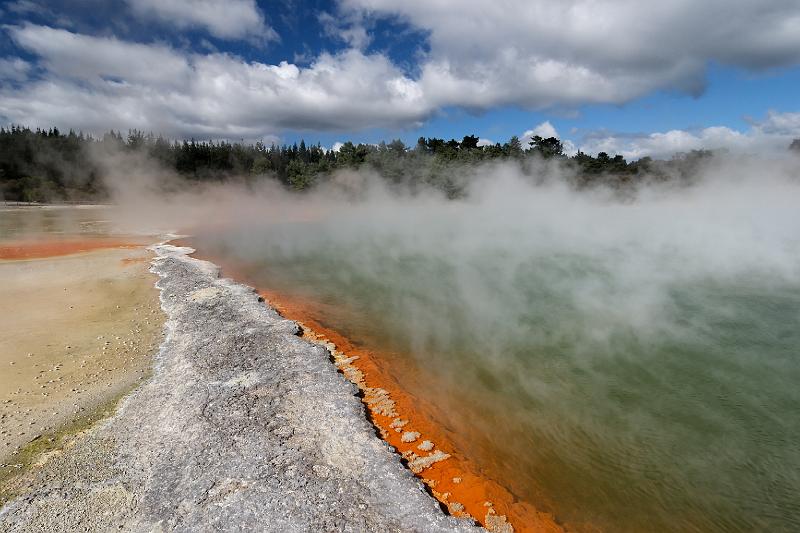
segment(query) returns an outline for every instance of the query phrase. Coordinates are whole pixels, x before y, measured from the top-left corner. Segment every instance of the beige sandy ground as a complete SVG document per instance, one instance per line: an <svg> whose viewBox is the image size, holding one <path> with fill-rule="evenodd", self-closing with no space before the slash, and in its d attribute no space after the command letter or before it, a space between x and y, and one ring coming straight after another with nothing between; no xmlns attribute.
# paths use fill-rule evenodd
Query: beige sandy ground
<svg viewBox="0 0 800 533"><path fill-rule="evenodd" d="M65 256L28 260L0 260L0 485L23 466L26 450L36 447L46 451L48 442L57 443L64 428L85 425L148 374L153 357L162 338L163 317L154 285L156 277L148 271L151 251L136 249L107 249Z"/></svg>

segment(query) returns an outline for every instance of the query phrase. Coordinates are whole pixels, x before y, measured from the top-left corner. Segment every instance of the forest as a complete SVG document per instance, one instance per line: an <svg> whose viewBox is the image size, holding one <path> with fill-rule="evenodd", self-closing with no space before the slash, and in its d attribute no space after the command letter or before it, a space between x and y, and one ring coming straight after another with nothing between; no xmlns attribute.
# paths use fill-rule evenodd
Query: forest
<svg viewBox="0 0 800 533"><path fill-rule="evenodd" d="M484 162L515 160L532 175L539 160L553 160L564 166L575 188L609 185L619 187L634 185L645 180L690 180L695 168L714 153L705 149L677 154L668 160L654 160L647 157L634 161L602 152L595 156L580 152L568 157L559 138L534 136L526 145L516 136L501 144L479 146L479 137L467 134L461 140L420 137L415 146L408 146L399 140L370 144L346 142L336 150L326 150L318 144L266 145L261 142L252 143L219 141L173 140L131 129L126 136L112 130L99 138L72 131L64 133L55 128L45 130L13 125L0 128L0 201L33 202L88 202L109 200L109 192L104 182L103 154L126 152L139 154L184 178L188 187L194 182L237 180L253 183L263 180L276 180L289 190L308 190L325 181L338 169L370 169L392 186L404 186L413 192L432 188L442 190L450 199L465 195L464 171ZM800 140L795 140L790 149L800 151Z"/></svg>

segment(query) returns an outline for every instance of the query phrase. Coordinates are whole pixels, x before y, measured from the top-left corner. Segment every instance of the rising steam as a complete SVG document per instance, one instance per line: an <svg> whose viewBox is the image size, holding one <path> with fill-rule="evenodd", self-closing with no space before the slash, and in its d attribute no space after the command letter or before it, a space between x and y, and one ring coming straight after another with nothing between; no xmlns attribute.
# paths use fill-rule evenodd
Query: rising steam
<svg viewBox="0 0 800 533"><path fill-rule="evenodd" d="M743 512L749 502L738 496L716 498L719 494L761 495L760 478L739 470L742 450L751 450L745 460L771 475L770 495L778 509L790 509L799 486L771 463L798 464L797 451L779 444L796 439L780 411L798 403L796 354L800 310L800 160L721 155L710 159L688 180L643 179L637 187L576 189L577 177L559 163L535 160L463 168L449 178L465 187L466 197L451 201L438 191L390 185L370 171L340 171L315 189L301 194L287 192L270 180L201 185L169 175L134 154L104 158L122 221L134 227L189 232L199 248L257 267L262 286L315 297L348 317L339 323L366 339L375 336L394 353L405 354L426 372L402 385L442 407L440 414L467 456L492 458L490 467L525 501L544 491L560 502L559 516L604 525L604 517L623 516L632 529L668 529L678 524L668 510L696 500L711 515L759 529L785 524L782 511L765 519ZM603 494L602 506L591 508L575 494ZM613 531L621 525L609 518L605 525ZM755 440L749 428L762 427ZM740 472L734 482L724 476ZM774 435L793 435L773 442Z"/></svg>

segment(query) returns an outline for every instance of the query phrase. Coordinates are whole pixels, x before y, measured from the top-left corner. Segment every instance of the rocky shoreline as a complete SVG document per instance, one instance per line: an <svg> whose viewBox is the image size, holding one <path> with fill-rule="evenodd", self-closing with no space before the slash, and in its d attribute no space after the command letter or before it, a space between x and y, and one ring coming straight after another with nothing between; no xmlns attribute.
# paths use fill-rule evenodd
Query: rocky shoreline
<svg viewBox="0 0 800 533"><path fill-rule="evenodd" d="M298 338L299 327L262 303L253 289L219 277L215 265L186 256L190 249L159 244L152 270L160 276L161 304L168 317L166 338L157 357L152 379L132 393L113 417L78 437L65 450L50 455L20 481L20 496L0 510L0 529L7 531L125 530L130 531L178 530L369 531L479 531L470 521L446 515L365 418L356 387L338 373L325 349Z"/></svg>

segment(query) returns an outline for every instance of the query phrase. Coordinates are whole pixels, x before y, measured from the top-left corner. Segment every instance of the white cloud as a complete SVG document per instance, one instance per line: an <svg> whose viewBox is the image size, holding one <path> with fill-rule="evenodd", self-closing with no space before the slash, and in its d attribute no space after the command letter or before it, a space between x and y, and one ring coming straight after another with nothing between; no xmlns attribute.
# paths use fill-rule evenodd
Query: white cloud
<svg viewBox="0 0 800 533"><path fill-rule="evenodd" d="M481 137L477 143L477 146L481 147L486 146L491 146L495 144L495 142L489 139L482 138Z"/></svg>
<svg viewBox="0 0 800 533"><path fill-rule="evenodd" d="M110 79L128 83L149 84L176 87L184 84L188 78L190 67L187 59L166 46L137 44L121 41L115 38L91 37L45 26L26 25L9 29L9 34L18 45L39 56L42 60L41 64L54 76L94 85L103 84Z"/></svg>
<svg viewBox="0 0 800 533"><path fill-rule="evenodd" d="M301 64L249 62L233 55L217 52L210 42L203 53L182 51L162 44L144 44L33 25L4 27L16 44L40 58L29 66L21 59L7 56L0 65L0 76L19 84L0 86L0 114L5 120L35 125L64 125L90 131L134 127L180 136L252 137L279 132L283 129L350 130L372 127L415 127L442 108L458 106L479 110L505 105L566 110L588 103L622 103L660 89L676 89L697 93L703 89L706 66L713 61L755 70L800 63L800 7L795 0L709 0L705 2L638 0L503 0L500 4L474 0L464 0L456 6L443 0L341 0L339 13L319 17L326 31L351 47L337 54L306 55ZM178 28L203 28L220 38L276 38L254 0L126 0L137 17L169 23ZM365 53L377 16L399 16L427 34L429 49L413 57L419 61L410 75L382 53ZM618 146L632 154L704 142L735 143L739 132L710 129L704 132L667 132L636 137L594 135L585 141L587 146ZM752 127L774 137L799 121L797 117L778 115ZM523 135L557 136L552 124L545 122Z"/></svg>
<svg viewBox="0 0 800 533"><path fill-rule="evenodd" d="M9 121L22 124L67 126L96 133L111 128L137 128L181 136L252 138L286 129L355 129L379 125L396 127L421 122L433 111L416 82L407 77L382 55L366 55L353 49L336 55L322 54L306 68L284 62L276 65L245 61L227 54L183 54L166 46L129 43L112 38L94 37L41 26L28 25L9 29L9 33L17 44L40 57L40 64L46 68L45 76L20 88L0 88L0 114Z"/></svg>
<svg viewBox="0 0 800 533"><path fill-rule="evenodd" d="M724 149L741 152L785 151L794 138L800 138L800 113L781 113L769 112L763 121L752 121L750 128L744 131L722 126L716 126L695 130L676 130L634 135L627 135L608 133L597 133L587 136L579 146L582 151L592 154L603 152L622 155L629 159L636 159L646 156L657 158L668 158L676 153L702 149Z"/></svg>
<svg viewBox="0 0 800 533"><path fill-rule="evenodd" d="M696 94L703 90L708 62L714 61L755 70L800 63L800 5L794 0L710 0L702 2L649 0L510 0L494 3L481 0L463 0L456 6L446 0L341 0L341 10L371 16L398 16L430 34L430 51L422 66L421 87L435 105L458 105L480 109L509 104L535 108L578 105L588 103L622 103L658 89L675 89Z"/></svg>
<svg viewBox="0 0 800 533"><path fill-rule="evenodd" d="M530 130L526 130L523 134L521 140L524 142L530 142L533 136L537 135L543 137L543 138L558 137L558 133L551 123L549 121L545 121L534 128Z"/></svg>
<svg viewBox="0 0 800 533"><path fill-rule="evenodd" d="M769 111L765 120L760 122L756 121L751 121L753 127L766 134L800 135L800 113L778 113Z"/></svg>
<svg viewBox="0 0 800 533"><path fill-rule="evenodd" d="M27 79L31 66L28 62L18 58L8 59L0 58L0 80L23 81Z"/></svg>
<svg viewBox="0 0 800 533"><path fill-rule="evenodd" d="M362 17L355 13L348 16L339 15L335 16L327 12L323 12L317 17L321 24L326 35L337 38L352 48L362 50L368 46L371 42L372 38L363 24Z"/></svg>
<svg viewBox="0 0 800 533"><path fill-rule="evenodd" d="M234 39L251 37L265 41L276 40L279 35L265 23L264 17L254 0L126 0L134 14L141 18L156 20L181 28L197 27L206 29L214 36L225 39Z"/></svg>
<svg viewBox="0 0 800 533"><path fill-rule="evenodd" d="M770 110L763 120L751 120L749 128L745 131L723 126L715 126L694 130L682 130L678 129L661 132L630 134L601 131L588 132L581 140L562 137L553 125L548 121L543 122L519 136L523 146L527 148L534 135L559 138L563 142L565 154L574 155L578 150L594 155L602 151L612 155L619 154L630 160L638 159L647 156L655 158L669 158L678 153L704 149L714 150L719 149L748 152L785 151L794 138L800 138L800 113L778 113Z"/></svg>

